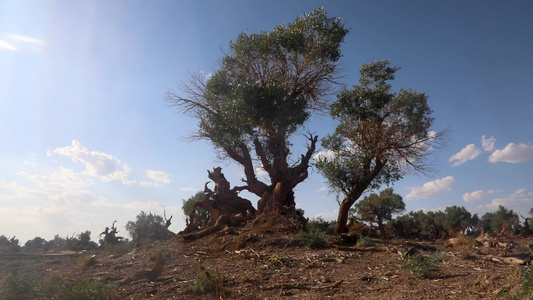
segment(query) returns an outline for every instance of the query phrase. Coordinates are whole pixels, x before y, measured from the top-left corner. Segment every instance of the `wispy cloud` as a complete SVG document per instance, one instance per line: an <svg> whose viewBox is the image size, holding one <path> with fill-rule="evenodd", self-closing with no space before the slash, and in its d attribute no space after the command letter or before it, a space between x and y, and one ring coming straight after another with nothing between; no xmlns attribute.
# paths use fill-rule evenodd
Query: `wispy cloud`
<svg viewBox="0 0 533 300"><path fill-rule="evenodd" d="M525 188L520 188L507 197L494 199L488 204L480 207L491 208L496 208L501 205L511 209L514 208L521 207L529 209L533 200L531 193L528 193Z"/></svg>
<svg viewBox="0 0 533 300"><path fill-rule="evenodd" d="M188 192L192 192L196 190L195 188L189 187L181 187L180 190L183 191Z"/></svg>
<svg viewBox="0 0 533 300"><path fill-rule="evenodd" d="M255 173L257 177L263 177L268 176L268 172L262 167L256 167L255 169Z"/></svg>
<svg viewBox="0 0 533 300"><path fill-rule="evenodd" d="M331 212L325 212L319 213L315 215L315 218L320 218L326 221L332 221L336 220L336 219L338 215L338 209L335 210Z"/></svg>
<svg viewBox="0 0 533 300"><path fill-rule="evenodd" d="M330 150L326 151L320 151L313 156L313 159L316 161L320 161L325 158L327 159L331 159L331 158L335 157L335 152Z"/></svg>
<svg viewBox="0 0 533 300"><path fill-rule="evenodd" d="M157 182L159 182L167 184L172 182L170 174L167 173L163 171L161 171L147 170L146 173L147 177Z"/></svg>
<svg viewBox="0 0 533 300"><path fill-rule="evenodd" d="M494 150L495 146L495 142L496 140L492 135L490 138L486 138L484 134L481 139L482 143L482 147L485 152L489 152Z"/></svg>
<svg viewBox="0 0 533 300"><path fill-rule="evenodd" d="M425 199L442 193L442 192L451 190L454 182L454 176L447 176L447 177L433 181L427 182L422 186L409 188L412 190L405 196L406 201L407 200Z"/></svg>
<svg viewBox="0 0 533 300"><path fill-rule="evenodd" d="M18 51L18 48L11 44L5 41L1 40L0 41L0 49L3 49L13 51Z"/></svg>
<svg viewBox="0 0 533 300"><path fill-rule="evenodd" d="M465 193L463 196L463 200L466 202L480 201L485 199L491 194L503 192L503 190L478 190L469 193Z"/></svg>
<svg viewBox="0 0 533 300"><path fill-rule="evenodd" d="M69 157L75 162L80 162L84 164L86 168L86 172L90 175L99 178L100 180L108 182L113 181L120 181L124 184L135 184L137 181L129 180L128 175L130 173L131 169L128 164L122 162L115 156L97 151L89 151L87 148L83 147L79 141L73 140L71 145L66 147L57 148L48 154L57 154Z"/></svg>
<svg viewBox="0 0 533 300"><path fill-rule="evenodd" d="M452 166L456 167L466 162L474 159L482 153L481 149L476 148L474 144L469 144L457 153L453 155L449 158L449 162L453 162Z"/></svg>
<svg viewBox="0 0 533 300"><path fill-rule="evenodd" d="M521 143L517 144L509 143L505 148L500 150L496 150L491 154L489 158L489 162L493 163L500 162L515 163L519 163L527 161L533 158L533 146L528 145Z"/></svg>
<svg viewBox="0 0 533 300"><path fill-rule="evenodd" d="M40 46L46 46L47 44L47 42L41 39L39 39L27 36L15 34L11 34L7 36L12 40L19 42L32 44Z"/></svg>

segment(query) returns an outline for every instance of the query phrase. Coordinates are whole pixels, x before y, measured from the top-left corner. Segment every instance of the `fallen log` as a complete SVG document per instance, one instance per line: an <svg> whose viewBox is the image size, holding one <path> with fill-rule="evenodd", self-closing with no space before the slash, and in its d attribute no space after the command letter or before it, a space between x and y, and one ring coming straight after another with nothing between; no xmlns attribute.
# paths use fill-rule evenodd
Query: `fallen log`
<svg viewBox="0 0 533 300"><path fill-rule="evenodd" d="M205 229L196 232L188 233L182 237L186 240L195 240L214 233L219 231L223 229L228 225L230 224L230 219L229 217L225 215L221 215L216 221L215 225L209 227Z"/></svg>

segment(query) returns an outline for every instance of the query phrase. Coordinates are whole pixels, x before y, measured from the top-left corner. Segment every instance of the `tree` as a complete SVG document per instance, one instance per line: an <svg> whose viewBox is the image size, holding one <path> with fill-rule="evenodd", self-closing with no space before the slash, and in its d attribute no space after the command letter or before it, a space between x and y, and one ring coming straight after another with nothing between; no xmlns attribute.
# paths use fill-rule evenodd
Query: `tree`
<svg viewBox="0 0 533 300"><path fill-rule="evenodd" d="M361 219L361 220L377 224L380 231L380 235L384 238L386 234L385 231L384 221L388 221L392 219L392 215L399 213L405 210L405 204L401 196L394 193L393 188L387 188L389 189L382 190L379 195L374 193L365 197L355 205L356 210Z"/></svg>
<svg viewBox="0 0 533 300"><path fill-rule="evenodd" d="M446 207L444 212L445 214L444 227L450 236L454 233L460 232L464 234L466 231L468 229L475 225L475 220L472 216L470 212L463 206L459 207L454 205L455 206L450 206Z"/></svg>
<svg viewBox="0 0 533 300"><path fill-rule="evenodd" d="M427 94L401 89L398 93L391 91L391 86L387 82L394 79L395 72L400 68L390 66L388 59L363 64L360 71L359 84L354 85L353 90L343 90L337 96L337 101L331 105L330 112L333 118L339 122L335 132L322 140L322 146L327 149L330 155L317 156L317 170L326 177L329 187L341 197L339 212L335 232L342 233L347 231L347 221L349 210L367 189L378 189L383 183L388 185L400 179L408 172L428 172L431 166L425 161L434 148L442 144L445 131L437 133L431 130L434 119L431 117L432 111L427 105Z"/></svg>
<svg viewBox="0 0 533 300"><path fill-rule="evenodd" d="M197 192L197 193L186 200L182 199L182 210L186 218L186 223L189 224L189 220L188 216L193 212L193 207L195 203L203 200L205 194L201 191ZM207 225L213 222L208 212L204 209L200 207L195 207L194 212L195 220L203 225Z"/></svg>
<svg viewBox="0 0 533 300"><path fill-rule="evenodd" d="M100 239L99 242L101 246L112 245L116 245L123 241L123 237L117 235L119 230L115 227L116 219L112 224L111 228L107 227L104 230L99 236L103 236L103 239Z"/></svg>
<svg viewBox="0 0 533 300"><path fill-rule="evenodd" d="M133 240L138 243L145 239L156 240L165 240L171 237L165 227L165 220L161 216L150 213L146 214L143 210L139 215L137 215L135 221L128 221L126 225L126 229L129 233Z"/></svg>
<svg viewBox="0 0 533 300"><path fill-rule="evenodd" d="M49 250L65 250L66 248L66 243L65 239L62 238L58 235L60 234L56 234L53 239L47 242L46 243L45 248Z"/></svg>
<svg viewBox="0 0 533 300"><path fill-rule="evenodd" d="M32 240L28 240L25 244L24 247L26 251L35 252L41 251L39 252L41 252L45 250L46 240L40 237L36 237Z"/></svg>
<svg viewBox="0 0 533 300"><path fill-rule="evenodd" d="M498 235L504 234L507 230L512 229L516 225L517 225L519 220L517 214L513 210L509 210L500 204L497 211L493 212L489 212L485 214L481 218L481 225L486 229L490 230L494 232Z"/></svg>
<svg viewBox="0 0 533 300"><path fill-rule="evenodd" d="M199 121L199 128L194 137L211 141L222 158L229 158L244 167L245 185L234 190L246 190L260 197L257 207L260 214L296 214L293 188L307 178L309 161L316 148L317 137L309 134L306 153L295 159L291 149L290 139L305 123L313 111L324 109L326 103L324 98L337 78L337 62L340 57L340 45L347 31L339 18L328 18L326 12L321 8L297 18L294 22L287 25L279 24L271 32L251 33L241 33L235 41L230 42L229 51L222 59L220 68L206 81L201 75L192 76L190 83L184 88L189 96L183 97L170 90L167 98L171 104ZM254 155L270 178L268 183L258 180L255 172Z"/></svg>

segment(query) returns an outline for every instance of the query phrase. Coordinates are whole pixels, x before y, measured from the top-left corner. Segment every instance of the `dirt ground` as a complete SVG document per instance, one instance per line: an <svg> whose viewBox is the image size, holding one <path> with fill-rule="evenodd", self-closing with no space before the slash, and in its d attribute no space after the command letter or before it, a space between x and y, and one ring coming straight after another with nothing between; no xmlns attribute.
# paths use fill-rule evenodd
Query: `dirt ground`
<svg viewBox="0 0 533 300"><path fill-rule="evenodd" d="M116 283L118 288L112 298L121 299L350 299L499 299L515 293L521 288L520 273L527 265L516 265L488 258L492 255L496 257L520 257L529 260L530 252L528 245L532 239L514 238L512 247L503 248L481 246L475 247L471 244L448 247L441 241L391 240L384 241L377 239L367 240L367 246L332 246L321 249L310 249L299 245L294 240L297 235L280 233L258 234L245 228L224 235L207 237L193 242L185 242L178 236L168 241L143 246L122 254L111 254L103 250L79 254L26 256L22 255L4 255L0 257L0 283L7 273L7 266L18 260L18 267L44 274L55 274L71 280L78 278L93 278ZM439 269L428 278L417 277L402 268L402 259L415 252L423 256L439 255ZM185 288L193 283L201 267L216 277L216 291L202 295L185 292ZM162 274L153 282L137 275L143 270L151 270L159 253L163 256L165 264ZM94 255L94 259L88 263L89 258Z"/></svg>

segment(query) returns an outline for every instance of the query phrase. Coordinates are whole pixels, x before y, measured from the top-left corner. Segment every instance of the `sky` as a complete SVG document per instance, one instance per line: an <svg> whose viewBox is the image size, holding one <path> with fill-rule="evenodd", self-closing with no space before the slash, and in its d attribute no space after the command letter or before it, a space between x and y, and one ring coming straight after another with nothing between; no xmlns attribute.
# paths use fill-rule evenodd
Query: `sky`
<svg viewBox="0 0 533 300"><path fill-rule="evenodd" d="M391 64L401 68L392 84L394 89L404 88L427 93L435 121L433 130L449 130L446 148L436 150L431 159L435 172L429 175L411 174L394 184L394 190L403 197L408 210L443 210L446 206L459 205L481 215L502 205L526 215L533 204L533 34L533 3L526 1L213 1L200 0L166 1L94 1L0 0L0 235L17 236L22 243L37 236L50 240L57 234L63 237L91 230L93 239L116 219L120 235L128 236L123 226L142 211L173 216L171 230L177 232L186 226L180 203L202 189L208 180L206 171L219 166L233 185L240 183L244 173L236 163L218 160L213 146L207 141L191 141L187 136L197 128L197 121L178 112L164 100L169 89L178 92L192 72L201 72L207 75L215 71L228 43L241 32L251 33L270 30L279 23L289 23L305 12L324 5L330 17L341 17L349 32L342 47L341 69L342 83L348 88L357 82L361 63L390 58ZM334 220L339 209L335 194L329 193L324 178L313 169L309 178L296 187L296 202L309 218L320 216L328 220ZM326 113L312 117L305 128L323 137L334 130L335 124ZM304 152L304 140L296 135L294 154ZM258 197L243 193L255 206Z"/></svg>

